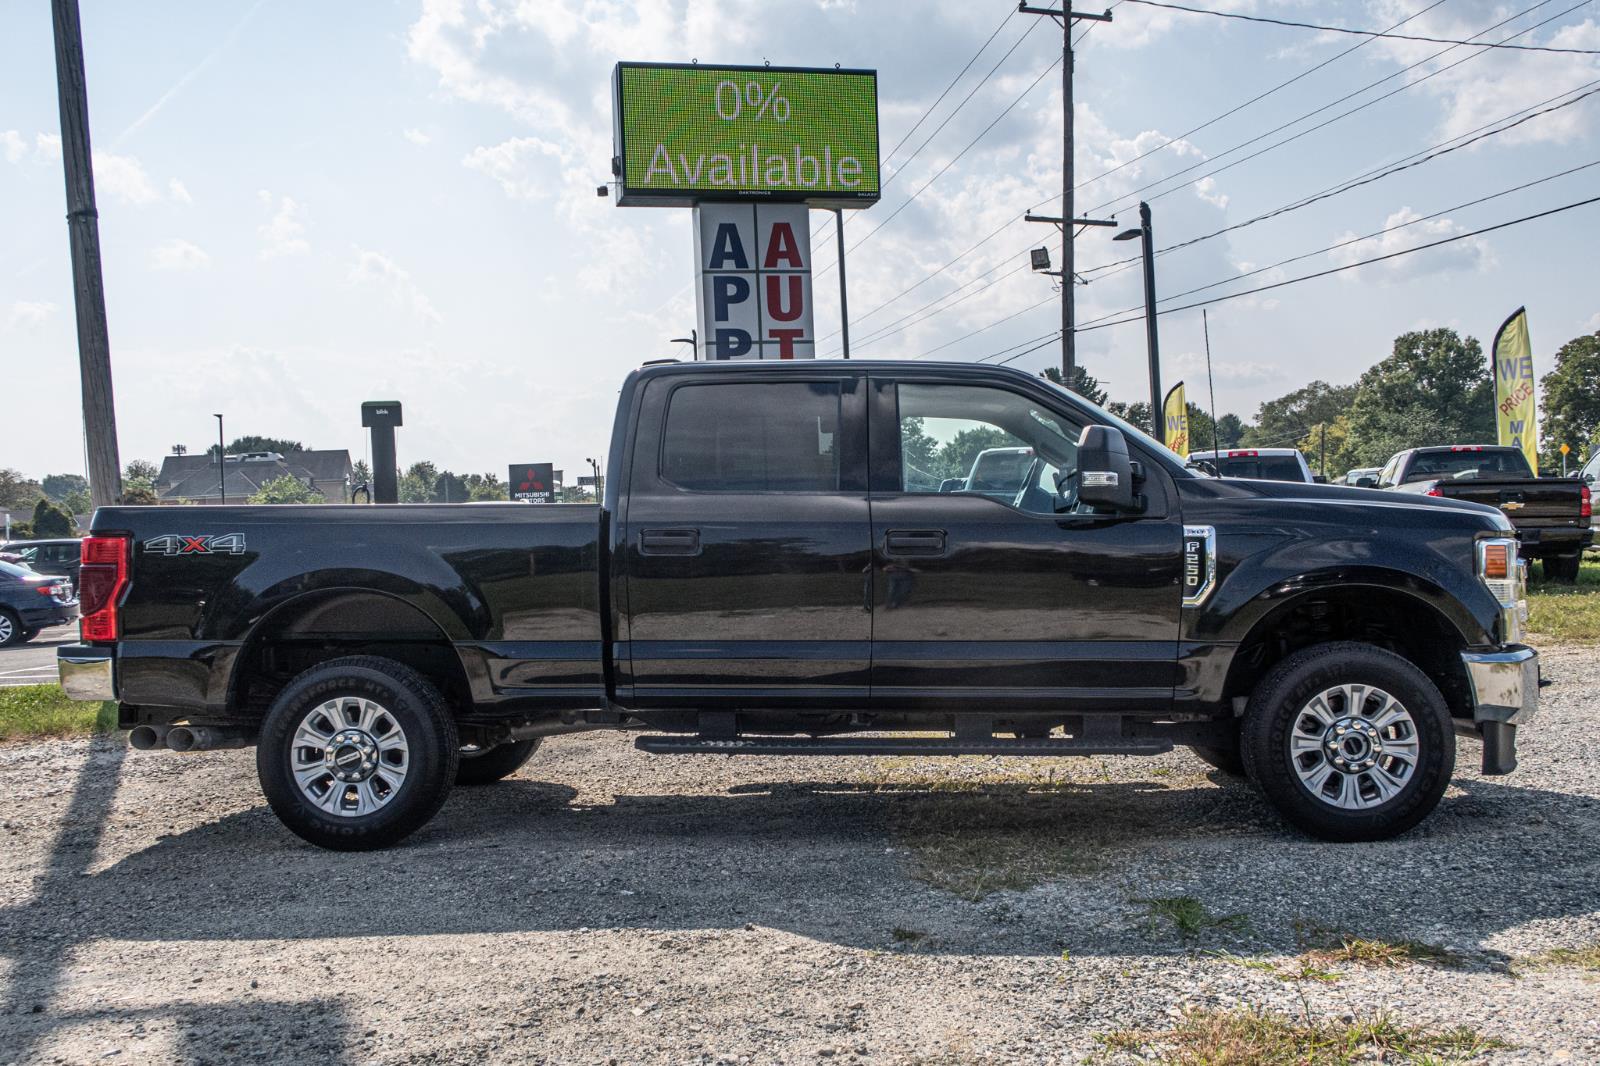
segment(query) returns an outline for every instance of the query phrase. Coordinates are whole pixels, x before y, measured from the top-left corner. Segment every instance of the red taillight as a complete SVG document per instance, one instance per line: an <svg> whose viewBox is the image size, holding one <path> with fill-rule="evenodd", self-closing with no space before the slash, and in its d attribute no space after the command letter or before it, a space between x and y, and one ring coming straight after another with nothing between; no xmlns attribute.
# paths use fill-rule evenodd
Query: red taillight
<svg viewBox="0 0 1600 1066"><path fill-rule="evenodd" d="M1227 453L1229 457L1258 457L1258 450L1231 450Z"/></svg>
<svg viewBox="0 0 1600 1066"><path fill-rule="evenodd" d="M116 641L119 635L118 602L128 582L129 539L122 537L91 537L82 541L79 586L81 621L81 639L85 641Z"/></svg>
<svg viewBox="0 0 1600 1066"><path fill-rule="evenodd" d="M38 594L48 596L54 593L56 586L52 585L41 585L36 587L36 591Z"/></svg>
<svg viewBox="0 0 1600 1066"><path fill-rule="evenodd" d="M1436 486L1426 490L1425 495L1432 497L1438 497L1442 498L1444 495L1440 489Z"/></svg>
<svg viewBox="0 0 1600 1066"><path fill-rule="evenodd" d="M1580 484L1580 517L1586 519L1592 518L1592 497L1590 487L1586 484Z"/></svg>
<svg viewBox="0 0 1600 1066"><path fill-rule="evenodd" d="M1450 448L1451 452L1481 452L1484 446L1473 445L1457 445Z"/></svg>

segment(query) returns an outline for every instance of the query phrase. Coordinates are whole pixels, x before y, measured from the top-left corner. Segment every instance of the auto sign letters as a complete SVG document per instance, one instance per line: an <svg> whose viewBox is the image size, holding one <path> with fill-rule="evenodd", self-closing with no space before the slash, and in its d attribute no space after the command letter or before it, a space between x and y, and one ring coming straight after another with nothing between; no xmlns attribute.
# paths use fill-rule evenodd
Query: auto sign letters
<svg viewBox="0 0 1600 1066"><path fill-rule="evenodd" d="M809 210L801 204L703 204L695 209L698 326L706 360L811 358L815 355L812 304Z"/></svg>

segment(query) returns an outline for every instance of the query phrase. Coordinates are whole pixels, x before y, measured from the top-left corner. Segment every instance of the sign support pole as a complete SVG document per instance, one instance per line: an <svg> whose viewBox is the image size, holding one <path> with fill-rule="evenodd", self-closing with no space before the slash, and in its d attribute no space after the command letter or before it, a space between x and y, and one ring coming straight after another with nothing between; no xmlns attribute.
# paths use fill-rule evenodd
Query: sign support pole
<svg viewBox="0 0 1600 1066"><path fill-rule="evenodd" d="M842 339L842 355L847 361L850 357L849 322L845 259L845 245L843 233L843 209L834 208L837 244L837 261L839 280L841 331Z"/></svg>

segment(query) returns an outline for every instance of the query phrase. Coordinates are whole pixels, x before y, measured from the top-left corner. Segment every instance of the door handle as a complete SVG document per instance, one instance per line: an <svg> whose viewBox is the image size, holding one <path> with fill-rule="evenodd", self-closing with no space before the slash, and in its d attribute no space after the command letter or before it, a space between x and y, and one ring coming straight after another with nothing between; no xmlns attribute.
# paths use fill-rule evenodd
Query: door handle
<svg viewBox="0 0 1600 1066"><path fill-rule="evenodd" d="M700 534L698 529L676 528L678 529L648 529L640 531L639 550L641 555L663 555L694 556L701 553Z"/></svg>
<svg viewBox="0 0 1600 1066"><path fill-rule="evenodd" d="M932 557L945 555L947 545L946 534L943 530L896 530L887 532L885 543L885 555Z"/></svg>

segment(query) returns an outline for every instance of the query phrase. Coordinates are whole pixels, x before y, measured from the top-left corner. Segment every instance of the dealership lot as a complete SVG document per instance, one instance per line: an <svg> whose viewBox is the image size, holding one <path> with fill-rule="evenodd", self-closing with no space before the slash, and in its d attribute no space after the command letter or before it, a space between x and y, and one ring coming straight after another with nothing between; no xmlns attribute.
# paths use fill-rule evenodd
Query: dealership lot
<svg viewBox="0 0 1600 1066"><path fill-rule="evenodd" d="M56 646L77 640L79 626L74 622L67 625L45 629L29 643L0 648L0 687L55 683L57 679Z"/></svg>
<svg viewBox="0 0 1600 1066"><path fill-rule="evenodd" d="M0 745L0 986L0 1049L20 1062L347 1058L367 1062L1072 1061L1100 1051L1097 1033L1169 1028L1186 1009L1257 1008L1335 1020L1386 1010L1402 1025L1470 1029L1496 1043L1485 1062L1600 1059L1594 974L1552 961L1600 942L1600 663L1592 648L1554 648L1545 659L1552 684L1511 778L1481 779L1474 745L1464 744L1451 793L1422 829L1389 843L1343 846L1315 842L1284 829L1250 788L1214 776L1192 756L1062 761L649 758L607 733L554 741L511 781L482 791L456 790L442 815L402 846L370 855L325 852L292 838L262 805L250 750L188 757L127 751L120 737ZM1322 960L1303 978L1308 943L1327 930L1411 948L1393 966Z"/></svg>

